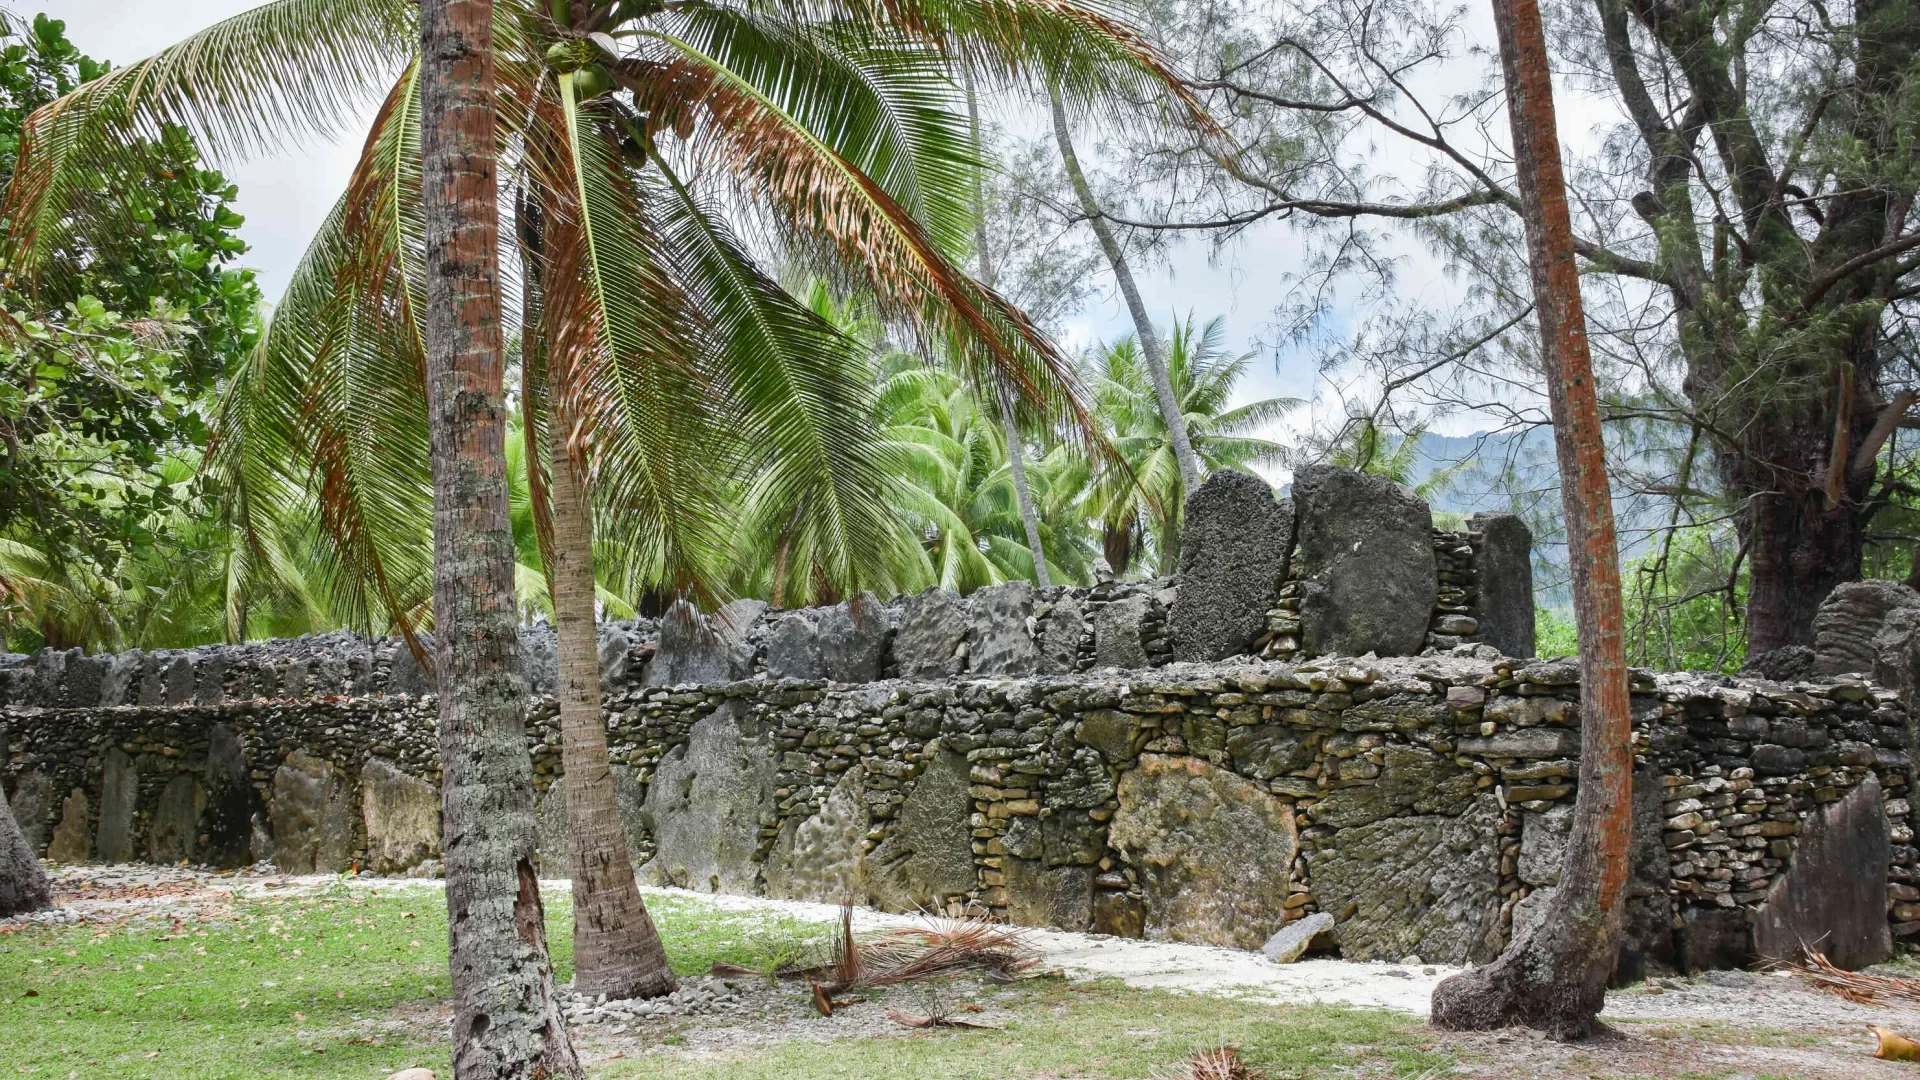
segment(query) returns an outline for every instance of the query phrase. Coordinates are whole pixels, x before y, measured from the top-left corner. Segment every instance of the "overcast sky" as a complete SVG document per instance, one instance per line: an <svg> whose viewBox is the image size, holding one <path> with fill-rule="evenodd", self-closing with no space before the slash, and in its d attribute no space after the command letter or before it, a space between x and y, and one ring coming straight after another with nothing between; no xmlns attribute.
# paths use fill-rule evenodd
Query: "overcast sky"
<svg viewBox="0 0 1920 1080"><path fill-rule="evenodd" d="M1161 322L1190 310L1201 323L1215 315L1226 316L1230 340L1250 349L1267 327L1285 275L1298 265L1298 243L1283 226L1251 231L1223 253L1213 254L1204 242L1176 249L1164 265L1139 269L1149 308ZM358 146L354 139L335 144L313 143L268 159L218 163L239 186L238 209L247 219L240 233L252 247L246 259L258 272L265 295L276 301L312 234L345 185ZM121 65L141 58L219 20L254 6L257 0L40 0L2 0L25 16L39 9L66 22L69 37L87 54ZM1275 394L1311 398L1318 386L1310 363L1302 357L1263 353L1238 396L1244 401ZM1132 327L1105 274L1105 292L1063 330L1067 343L1075 347L1131 333ZM1401 288L1436 292L1452 288L1435 274L1417 272L1400 278ZM1441 425L1442 430L1472 430L1471 419ZM1325 400L1315 412L1337 407Z"/></svg>

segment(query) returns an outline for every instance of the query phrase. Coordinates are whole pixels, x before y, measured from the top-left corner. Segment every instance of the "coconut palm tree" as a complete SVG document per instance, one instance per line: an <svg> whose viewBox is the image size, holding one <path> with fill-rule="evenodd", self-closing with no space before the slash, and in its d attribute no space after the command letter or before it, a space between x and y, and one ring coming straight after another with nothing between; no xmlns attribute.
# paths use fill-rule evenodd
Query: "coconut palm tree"
<svg viewBox="0 0 1920 1080"><path fill-rule="evenodd" d="M1138 342L1130 336L1098 352L1091 373L1099 424L1127 467L1102 469L1089 498L1094 516L1102 523L1104 555L1116 573L1124 573L1143 547L1150 551L1158 573L1168 574L1177 569L1186 489L1173 440ZM1246 375L1255 353L1233 355L1226 352L1224 319L1216 316L1197 332L1191 316L1174 324L1167 348L1168 377L1195 452L1206 471L1284 462L1288 448L1258 434L1300 404L1298 398L1272 397L1229 408L1234 389Z"/></svg>
<svg viewBox="0 0 1920 1080"><path fill-rule="evenodd" d="M881 443L856 421L869 412L854 345L779 289L757 257L772 248L861 285L891 318L947 343L973 385L1004 384L1028 410L1060 426L1087 426L1070 367L1022 315L956 265L968 242L971 159L950 76L959 56L998 83L1057 87L1088 109L1160 94L1201 115L1153 48L1127 26L1076 0L836 0L811 4L705 0L590 2L500 0L489 28L500 170L518 188L526 429L554 466L529 486L579 553L552 571L562 651L573 651L561 710L568 746L578 738L591 765L567 760L570 830L618 836L590 667L592 546L624 551L623 579L698 591L719 579L729 484L751 474L765 508L786 508L806 573L853 588L879 582L871 560L893 537ZM422 78L410 5L399 0L277 0L81 88L31 118L9 200L16 268L28 274L72 235L109 236L124 209L86 184L87 166L134 153L136 133L170 121L188 128L216 158L266 149L299 132L337 133L362 100L385 90L351 183L310 247L231 406L227 461L254 514L269 518L290 505L285 492L310 491L335 548L334 610L411 632L424 623L432 573L422 536L429 497L423 326L428 259L422 210ZM645 916L620 853L575 858L598 879L575 889L577 982L615 994L672 985L658 947L618 956L630 914Z"/></svg>
<svg viewBox="0 0 1920 1080"><path fill-rule="evenodd" d="M877 406L885 436L895 448L901 471L893 480L894 501L921 542L927 583L962 592L1019 578L1040 580L1024 517L1006 431L997 400L984 400L951 372L925 366L917 357L895 352L883 367ZM1057 527L1051 539L1043 535L1042 550L1053 559L1052 578L1082 581L1086 575L1085 545L1070 538L1085 513L1072 502L1048 520ZM1028 473L1032 491L1043 500L1051 488L1047 469L1036 462Z"/></svg>

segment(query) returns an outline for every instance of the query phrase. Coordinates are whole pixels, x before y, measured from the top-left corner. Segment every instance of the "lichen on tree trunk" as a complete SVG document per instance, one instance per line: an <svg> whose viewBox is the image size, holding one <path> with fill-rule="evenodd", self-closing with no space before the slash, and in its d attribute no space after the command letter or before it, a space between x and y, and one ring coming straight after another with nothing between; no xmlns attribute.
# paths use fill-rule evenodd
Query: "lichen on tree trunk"
<svg viewBox="0 0 1920 1080"><path fill-rule="evenodd" d="M1494 0L1532 279L1559 461L1581 667L1581 754L1574 820L1558 887L1540 924L1489 966L1447 979L1432 994L1432 1022L1438 1027L1478 1031L1522 1022L1562 1039L1582 1038L1594 1031L1619 942L1629 868L1632 751L1619 567L1603 444L1555 122L1545 38L1537 0Z"/></svg>
<svg viewBox="0 0 1920 1080"><path fill-rule="evenodd" d="M526 693L518 641L505 459L504 370L499 277L491 0L421 0L421 76L426 305L423 320L434 497L435 645L453 1008L453 1072L459 1080L584 1077L558 1009L537 880L530 758L523 729Z"/></svg>

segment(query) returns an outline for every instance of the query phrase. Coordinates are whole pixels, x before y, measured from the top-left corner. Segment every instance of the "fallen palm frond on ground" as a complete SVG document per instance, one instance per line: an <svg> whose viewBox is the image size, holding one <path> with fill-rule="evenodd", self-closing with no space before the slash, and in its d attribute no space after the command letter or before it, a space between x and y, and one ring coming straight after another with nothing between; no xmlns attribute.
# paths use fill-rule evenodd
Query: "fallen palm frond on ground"
<svg viewBox="0 0 1920 1080"><path fill-rule="evenodd" d="M974 1029L1001 1030L1001 1025L955 1017L941 1012L937 1012L924 1016L890 1008L886 1011L889 1018L906 1027L918 1029L945 1027Z"/></svg>
<svg viewBox="0 0 1920 1080"><path fill-rule="evenodd" d="M1267 1073L1249 1066L1240 1059L1237 1046L1224 1046L1218 1048L1200 1051L1192 1055L1181 1070L1168 1074L1166 1080L1265 1080Z"/></svg>
<svg viewBox="0 0 1920 1080"><path fill-rule="evenodd" d="M1872 1004L1887 1000L1920 1002L1920 978L1878 975L1849 971L1835 966L1821 953L1810 948L1805 950L1805 958L1798 963L1788 962L1779 966L1798 975L1813 987L1861 1004Z"/></svg>
<svg viewBox="0 0 1920 1080"><path fill-rule="evenodd" d="M844 905L832 963L818 975L809 974L816 1009L827 1016L837 1004L834 995L851 990L895 985L971 971L985 972L991 977L1010 980L1037 965L1037 958L1021 930L975 918L928 918L923 925L890 929L863 943L853 934L851 905Z"/></svg>

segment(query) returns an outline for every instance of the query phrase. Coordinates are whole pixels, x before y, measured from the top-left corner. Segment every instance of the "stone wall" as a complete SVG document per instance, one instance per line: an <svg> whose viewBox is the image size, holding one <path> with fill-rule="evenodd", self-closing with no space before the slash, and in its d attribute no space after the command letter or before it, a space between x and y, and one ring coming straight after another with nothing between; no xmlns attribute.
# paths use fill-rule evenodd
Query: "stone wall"
<svg viewBox="0 0 1920 1080"><path fill-rule="evenodd" d="M1335 919L1322 944L1355 959L1487 961L1538 908L1557 874L1577 781L1578 712L1574 665L1500 658L1491 647L1466 645L1447 655L1366 661L1177 663L1155 669L842 684L758 677L714 685L616 686L606 706L621 811L644 878L685 887L836 902L851 896L895 910L983 911L1011 921L1251 948L1292 921L1319 911ZM1919 932L1906 713L1893 693L1854 679L1793 685L1705 676L1635 676L1636 834L1629 940L1622 973L1734 963L1818 940L1838 961L1863 964L1886 954L1892 936ZM147 707L16 709L7 712L5 785L23 829L55 859L138 857L231 865L269 857L286 869L431 873L438 848L432 699L396 696ZM529 721L546 873L564 873L559 740L551 699L541 700Z"/></svg>
<svg viewBox="0 0 1920 1080"><path fill-rule="evenodd" d="M1179 577L1038 590L1025 583L780 612L756 600L601 627L600 662L618 805L637 864L648 880L707 890L986 914L1016 922L1251 948L1310 914L1331 925L1317 943L1355 959L1486 961L1545 906L1564 852L1578 772L1578 674L1571 662L1534 662L1528 534L1517 518L1482 514L1460 532L1440 532L1412 492L1374 477L1310 466L1286 502L1253 477L1218 473L1190 497ZM333 634L294 641L143 654L0 656L0 779L23 830L49 858L275 864L300 872L434 873L439 852L437 763L430 681L403 642ZM1701 676L1635 676L1635 826L1628 936L1619 974L1735 963L1817 942L1839 963L1868 963L1920 928L1909 751L1920 658L1920 594L1913 605L1865 603L1876 621L1829 620L1895 691L1852 676L1794 683ZM545 872L566 873L553 633L537 625L521 635L534 702L528 720Z"/></svg>
<svg viewBox="0 0 1920 1080"><path fill-rule="evenodd" d="M1529 534L1512 515L1478 515L1463 533L1435 530L1425 503L1399 484L1345 470L1308 466L1296 478L1296 501L1278 500L1262 480L1228 470L1215 474L1190 497L1179 576L1037 590L1024 581L986 588L965 597L939 590L882 601L869 595L831 607L783 611L746 599L704 616L682 606L661 619L606 624L600 629L603 678L610 686L710 684L757 676L858 684L896 677L917 679L1073 673L1103 668L1148 669L1179 659L1206 663L1238 656L1401 655L1486 641L1522 658L1533 653ZM404 641L339 632L293 640L107 655L48 650L34 656L0 654L0 705L44 707L216 705L246 701L425 694L432 684ZM551 693L558 678L552 629L536 625L522 632L530 689L537 696Z"/></svg>

